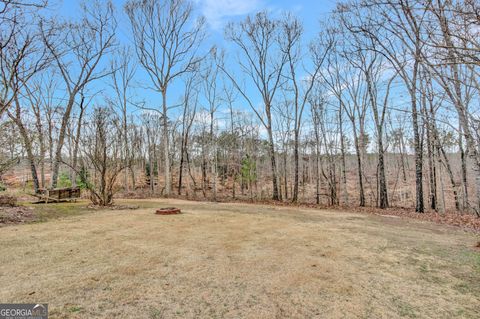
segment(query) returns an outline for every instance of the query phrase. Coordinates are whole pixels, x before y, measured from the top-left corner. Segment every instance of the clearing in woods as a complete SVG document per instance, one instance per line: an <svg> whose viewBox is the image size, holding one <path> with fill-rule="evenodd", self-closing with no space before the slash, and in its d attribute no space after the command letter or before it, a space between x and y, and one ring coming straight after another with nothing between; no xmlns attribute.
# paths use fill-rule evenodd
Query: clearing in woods
<svg viewBox="0 0 480 319"><path fill-rule="evenodd" d="M220 204L174 200L142 200L134 202L142 207L137 210L100 210L78 214L79 204L54 204L43 206L48 210L62 209L64 215L70 215L64 205L71 205L74 215L38 223L0 228L0 301L5 302L49 302L50 318L401 318L480 318L480 252L473 247L479 236L450 227L403 219L319 210L240 204ZM178 206L184 214L169 216L154 215L154 207Z"/></svg>

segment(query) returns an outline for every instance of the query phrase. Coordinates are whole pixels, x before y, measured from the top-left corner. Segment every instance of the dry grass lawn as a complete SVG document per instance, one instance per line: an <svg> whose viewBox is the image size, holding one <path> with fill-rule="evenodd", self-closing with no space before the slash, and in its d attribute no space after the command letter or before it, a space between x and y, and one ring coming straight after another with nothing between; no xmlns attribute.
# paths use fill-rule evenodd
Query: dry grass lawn
<svg viewBox="0 0 480 319"><path fill-rule="evenodd" d="M480 252L473 248L479 236L449 227L396 218L306 209L240 204L221 204L166 200L135 201L142 208L128 211L94 211L78 214L79 204L72 204L73 216L32 224L0 227L0 302L49 302L50 318L402 318L480 318ZM153 207L179 206L185 214L173 216L154 216ZM69 209L58 205L66 216ZM55 204L46 208L56 210Z"/></svg>

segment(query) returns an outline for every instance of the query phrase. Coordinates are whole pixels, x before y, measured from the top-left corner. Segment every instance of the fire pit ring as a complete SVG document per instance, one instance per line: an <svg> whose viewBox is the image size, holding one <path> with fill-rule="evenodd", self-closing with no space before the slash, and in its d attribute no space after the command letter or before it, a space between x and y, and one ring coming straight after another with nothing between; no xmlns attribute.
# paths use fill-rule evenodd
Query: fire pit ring
<svg viewBox="0 0 480 319"><path fill-rule="evenodd" d="M178 208L172 207L168 207L166 208L161 208L156 210L155 214L160 215L169 215L180 214L181 212L182 211Z"/></svg>

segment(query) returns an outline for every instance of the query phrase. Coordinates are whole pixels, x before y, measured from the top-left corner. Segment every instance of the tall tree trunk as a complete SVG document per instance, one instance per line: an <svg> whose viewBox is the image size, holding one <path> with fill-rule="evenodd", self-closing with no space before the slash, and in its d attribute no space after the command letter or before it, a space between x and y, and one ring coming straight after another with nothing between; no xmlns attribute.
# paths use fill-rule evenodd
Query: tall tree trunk
<svg viewBox="0 0 480 319"><path fill-rule="evenodd" d="M436 164L435 153L433 148L433 144L434 145L430 139L430 133L428 133L428 128L427 131L427 136L428 144L427 149L428 153L429 175L430 196L429 194L430 202L430 208L434 210L437 210L437 186L436 182L437 180L436 167L435 162Z"/></svg>
<svg viewBox="0 0 480 319"><path fill-rule="evenodd" d="M313 123L314 127L315 141L315 156L316 162L315 160L316 174L316 205L320 204L320 173L321 169L320 164L321 166L320 159L320 150L321 152L320 138L318 129L318 115L316 114L312 114ZM313 112L313 108L312 107L312 113L315 113Z"/></svg>
<svg viewBox="0 0 480 319"><path fill-rule="evenodd" d="M70 95L62 120L58 138L57 145L54 156L52 168L51 183L51 188L56 188L58 180L60 164L62 160L62 150L65 142L66 132L72 109L75 101L75 97L78 92L74 90Z"/></svg>
<svg viewBox="0 0 480 319"><path fill-rule="evenodd" d="M182 137L181 142L180 153L179 173L178 186L178 195L181 195L182 190L183 176L184 165L185 157L186 145L188 137L188 136L185 131L186 131L185 122L185 116L186 112L184 110L183 120Z"/></svg>
<svg viewBox="0 0 480 319"><path fill-rule="evenodd" d="M354 140L356 150L357 164L358 175L359 183L359 206L364 208L365 204L365 198L363 180L363 172L361 155L361 151L357 134L355 130L355 127L353 127L354 131L354 136L355 142Z"/></svg>
<svg viewBox="0 0 480 319"><path fill-rule="evenodd" d="M165 192L165 196L169 196L171 192L171 180L170 167L169 144L168 119L167 111L168 111L166 96L167 92L165 87L162 92L162 99L163 121L163 144L164 166Z"/></svg>
<svg viewBox="0 0 480 319"><path fill-rule="evenodd" d="M217 163L217 154L216 143L214 133L214 113L210 111L210 141L209 145L212 149L213 147L213 152L212 156L213 162L211 166L213 182L212 186L213 190L213 201L217 201Z"/></svg>
<svg viewBox="0 0 480 319"><path fill-rule="evenodd" d="M184 158L185 149L184 148L184 142L182 138L181 154L179 166L179 170L178 189L178 195L181 195L182 185L183 174Z"/></svg>
<svg viewBox="0 0 480 319"><path fill-rule="evenodd" d="M123 127L124 153L124 157L125 155L124 162L124 167L125 165L124 174L124 187L126 192L129 192L128 171L127 167L129 167L129 160L130 160L129 156L130 154L128 144L128 127L125 102L124 106L123 123Z"/></svg>
<svg viewBox="0 0 480 319"><path fill-rule="evenodd" d="M476 214L480 217L480 155L477 149L478 145L475 145L475 140L470 130L468 115L464 114L467 112L464 110L459 110L457 109L462 128L463 136L465 139L467 146L466 150L467 150L469 156L472 160L473 168L475 174L476 192L477 202L476 207L474 207Z"/></svg>
<svg viewBox="0 0 480 319"><path fill-rule="evenodd" d="M438 164L439 170L439 174L437 174L438 176L440 187L440 201L441 205L439 205L440 207L440 213L445 214L446 208L445 198L444 191L444 187L443 176L442 167L441 158L442 157L438 156L438 160L439 166Z"/></svg>
<svg viewBox="0 0 480 319"><path fill-rule="evenodd" d="M35 194L36 193L38 193L40 186L38 177L37 172L35 158L32 148L32 144L25 128L22 124L20 127L19 125L19 131L24 141L24 143L25 149L27 153L27 157L28 161L29 161L33 184Z"/></svg>
<svg viewBox="0 0 480 319"><path fill-rule="evenodd" d="M434 123L435 120L432 105L430 102L430 112L427 111L427 93L422 91L422 106L423 116L427 119L425 123L426 129L427 147L427 151L429 174L429 196L430 208L437 211L438 207L437 202L437 168L436 164L437 162L435 154L436 145L437 145Z"/></svg>
<svg viewBox="0 0 480 319"><path fill-rule="evenodd" d="M40 160L39 164L40 166L40 178L41 184L40 184L42 188L45 188L46 183L45 170L45 163L46 149L44 140L43 136L39 137L39 142Z"/></svg>
<svg viewBox="0 0 480 319"><path fill-rule="evenodd" d="M461 174L462 182L463 194L462 205L462 209L468 208L469 206L468 192L467 171L467 155L463 145L463 136L460 132L459 141L460 156L461 162Z"/></svg>
<svg viewBox="0 0 480 319"><path fill-rule="evenodd" d="M153 194L154 194L155 190L154 183L155 185L154 168L153 152L152 148L154 147L153 145L149 145L149 181L150 193Z"/></svg>
<svg viewBox="0 0 480 319"><path fill-rule="evenodd" d="M24 144L25 149L27 153L27 158L29 162L32 178L34 190L35 193L38 193L40 186L37 171L35 159L33 152L32 145L32 141L29 136L29 134L26 128L21 120L21 111L20 102L16 96L15 101L15 116L7 110L7 113L11 120L15 123L19 130L19 132L22 137Z"/></svg>
<svg viewBox="0 0 480 319"><path fill-rule="evenodd" d="M85 109L84 104L84 97L83 94L81 99L80 106L80 110L75 137L73 154L72 167L72 179L71 177L72 186L76 187L76 176L78 157L79 148L81 133L83 117Z"/></svg>
<svg viewBox="0 0 480 319"><path fill-rule="evenodd" d="M272 180L273 192L272 199L275 200L280 200L280 197L278 189L277 174L276 165L275 150L272 131L271 127L268 128L269 142L269 151L271 166Z"/></svg>
<svg viewBox="0 0 480 319"><path fill-rule="evenodd" d="M401 164L403 181L406 183L407 182L406 165L407 164L408 166L408 157L405 159L406 150L405 145L403 133L403 129L400 138L400 143L399 147L400 155L400 160Z"/></svg>
<svg viewBox="0 0 480 319"><path fill-rule="evenodd" d="M460 123L460 131L462 132L465 139L467 152L472 159L474 172L475 172L477 205L474 208L477 214L480 218L480 161L479 146L472 135L467 106L465 105L462 93L461 86L462 81L460 77L457 63L448 63L448 67L450 68L452 78L446 79L449 83L451 81L453 85L453 89L450 88L450 85L444 85L442 86L450 98L457 111ZM442 1L438 0L438 10L436 13L445 43L446 45L448 60L452 62L458 61L458 58L454 49L455 45L452 36L447 17L445 13L444 4ZM440 75L439 77L440 81L445 80L445 77ZM438 69L433 68L433 72Z"/></svg>
<svg viewBox="0 0 480 319"><path fill-rule="evenodd" d="M297 202L298 200L299 184L299 149L298 151L299 145L299 131L298 133L299 128L297 128L296 130L295 128L294 139L294 187L292 197L292 202Z"/></svg>
<svg viewBox="0 0 480 319"><path fill-rule="evenodd" d="M269 141L269 153L271 165L272 181L272 200L281 200L281 195L278 189L278 180L276 163L275 150L275 146L273 137L272 126L271 106L268 101L265 101L265 107L267 119L267 129Z"/></svg>
<svg viewBox="0 0 480 319"><path fill-rule="evenodd" d="M389 207L388 195L385 170L384 155L383 138L380 136L377 141L378 145L378 175L379 175L378 179L379 203L379 207L383 209Z"/></svg>
<svg viewBox="0 0 480 319"><path fill-rule="evenodd" d="M319 205L320 203L320 157L319 152L317 147L316 156L316 171L315 169L316 175L316 204Z"/></svg>
<svg viewBox="0 0 480 319"><path fill-rule="evenodd" d="M415 61L414 66L414 74L412 82L412 87L410 91L412 114L412 119L414 138L415 162L415 174L416 196L416 204L415 208L416 212L423 213L424 211L423 179L423 155L421 139L419 131L418 116L417 108L416 91L416 85L418 69L418 63L419 62Z"/></svg>
<svg viewBox="0 0 480 319"><path fill-rule="evenodd" d="M388 84L384 100L383 107L379 115L379 112L377 100L370 74L370 67L364 71L367 84L367 88L373 114L377 136L377 150L378 154L377 173L377 206L383 209L389 207L388 196L386 179L384 158L385 150L383 144L383 133L385 114L387 106L391 83L394 79L396 75L391 78Z"/></svg>
<svg viewBox="0 0 480 319"><path fill-rule="evenodd" d="M445 150L441 144L439 142L438 146L439 150L443 156L444 161L444 165L447 171L448 176L452 187L452 191L454 195L455 207L457 211L460 210L460 203L458 195L457 186L453 172L451 167L450 162L445 151Z"/></svg>
<svg viewBox="0 0 480 319"><path fill-rule="evenodd" d="M42 117L40 113L40 109L34 111L36 119L36 124L38 136L39 146L39 153L40 159L39 163L40 167L40 180L41 184L40 184L42 188L45 188L46 183L45 176L45 163L46 149L44 133L42 122Z"/></svg>
<svg viewBox="0 0 480 319"><path fill-rule="evenodd" d="M343 125L342 106L340 106L339 114L339 118L340 140L341 162L341 178L343 186L344 202L347 206L349 203L348 192L347 188L346 167L346 160L345 143L345 139L344 134Z"/></svg>
<svg viewBox="0 0 480 319"><path fill-rule="evenodd" d="M288 154L286 146L285 145L285 149L283 157L284 173L283 175L284 179L284 192L285 200L288 200L288 177L287 160Z"/></svg>
<svg viewBox="0 0 480 319"><path fill-rule="evenodd" d="M236 176L237 176L236 172L236 168L233 168L232 177L233 175L232 182L232 197L234 201L236 198Z"/></svg>
<svg viewBox="0 0 480 319"><path fill-rule="evenodd" d="M208 197L207 196L206 194L207 190L207 183L208 185L207 178L207 163L205 154L202 154L202 162L201 166L202 180L202 190L204 198Z"/></svg>

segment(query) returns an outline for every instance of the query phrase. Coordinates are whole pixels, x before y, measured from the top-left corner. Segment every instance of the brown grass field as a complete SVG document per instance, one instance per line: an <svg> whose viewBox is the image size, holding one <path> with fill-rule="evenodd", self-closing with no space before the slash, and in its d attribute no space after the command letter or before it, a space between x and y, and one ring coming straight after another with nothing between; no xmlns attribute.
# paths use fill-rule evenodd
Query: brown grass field
<svg viewBox="0 0 480 319"><path fill-rule="evenodd" d="M53 204L38 206L41 216L45 217L41 222L0 228L0 302L49 302L50 318L480 318L480 251L474 248L479 236L456 228L408 219L322 210L243 204L221 204L172 200L140 200L118 202L141 205L138 210L87 210L85 202L69 204ZM171 216L153 215L155 207L178 206L184 214Z"/></svg>

